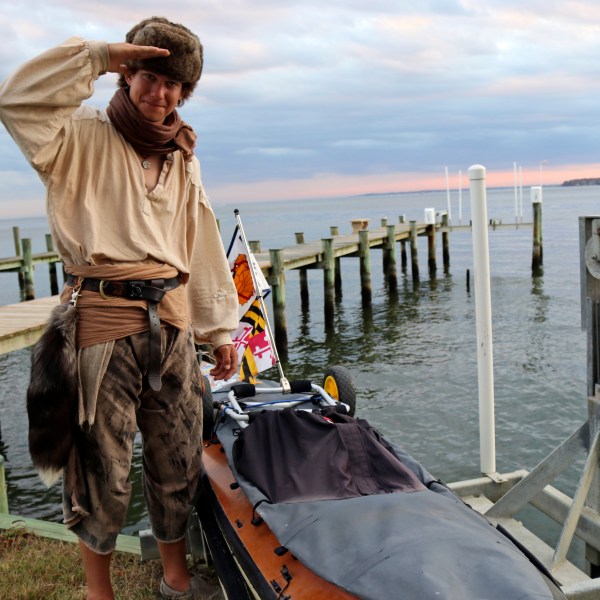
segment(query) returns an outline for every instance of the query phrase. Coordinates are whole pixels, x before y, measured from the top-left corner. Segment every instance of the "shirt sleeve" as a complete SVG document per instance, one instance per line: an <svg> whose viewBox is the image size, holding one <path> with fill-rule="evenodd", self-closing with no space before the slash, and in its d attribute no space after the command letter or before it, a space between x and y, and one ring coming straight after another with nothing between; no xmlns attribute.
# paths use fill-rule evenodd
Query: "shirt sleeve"
<svg viewBox="0 0 600 600"><path fill-rule="evenodd" d="M198 343L211 343L217 348L222 345L232 343L231 334L238 326L238 302L237 293L229 267L214 214L204 194L199 202L197 231L188 284L188 298L195 340Z"/></svg>
<svg viewBox="0 0 600 600"><path fill-rule="evenodd" d="M0 119L33 168L43 175L58 152L68 119L94 91L94 81L108 69L108 45L104 42L87 41L74 37L57 47L49 50L25 63L0 84Z"/></svg>

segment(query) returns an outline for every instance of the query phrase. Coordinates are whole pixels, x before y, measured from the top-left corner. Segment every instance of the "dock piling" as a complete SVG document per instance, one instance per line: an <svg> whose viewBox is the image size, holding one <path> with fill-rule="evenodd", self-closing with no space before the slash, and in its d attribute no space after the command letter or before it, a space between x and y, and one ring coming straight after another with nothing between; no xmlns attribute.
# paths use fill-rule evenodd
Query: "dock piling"
<svg viewBox="0 0 600 600"><path fill-rule="evenodd" d="M308 277L306 268L300 268L299 271L300 296L301 300L301 306L303 311L308 310L309 306L309 298ZM301 245L305 243L304 238L304 232L296 232L295 234L296 244Z"/></svg>
<svg viewBox="0 0 600 600"><path fill-rule="evenodd" d="M401 247L401 268L403 273L405 273L407 268L407 261L406 240L404 239L400 241ZM399 224L406 224L406 215L399 215Z"/></svg>
<svg viewBox="0 0 600 600"><path fill-rule="evenodd" d="M270 249L269 251L271 262L270 276L267 280L271 287L272 291L272 297L275 343L277 348L284 352L287 350L287 328L285 308L285 273L283 265L283 253L281 249Z"/></svg>
<svg viewBox="0 0 600 600"><path fill-rule="evenodd" d="M436 256L436 244L435 225L428 225L427 231L428 247L428 266L430 275L434 275L437 269Z"/></svg>
<svg viewBox="0 0 600 600"><path fill-rule="evenodd" d="M368 230L359 230L359 250L360 270L361 290L362 300L364 304L370 304L372 296L371 279L370 256L369 237Z"/></svg>
<svg viewBox="0 0 600 600"><path fill-rule="evenodd" d="M25 300L31 300L35 298L34 283L33 274L34 270L32 256L31 239L21 239L23 254L23 269L25 285Z"/></svg>
<svg viewBox="0 0 600 600"><path fill-rule="evenodd" d="M300 268L299 271L300 295L301 302L301 306L303 311L309 309L309 298L308 277L306 268Z"/></svg>
<svg viewBox="0 0 600 600"><path fill-rule="evenodd" d="M442 232L442 243L443 261L444 271L448 272L450 265L449 238L448 228L449 224L448 215L444 214L441 218Z"/></svg>
<svg viewBox="0 0 600 600"><path fill-rule="evenodd" d="M13 232L13 236L15 252L15 256L22 257L22 249L20 237L20 228L17 226L13 226L12 230ZM25 280L23 271L19 269L18 274L18 280L20 293L20 297L23 298L25 297Z"/></svg>
<svg viewBox="0 0 600 600"><path fill-rule="evenodd" d="M57 273L57 263L61 263L60 257L54 249L51 234L45 234L46 251L38 253L33 253L31 239L21 238L19 226L13 226L12 230L15 253L12 257L0 258L0 271L17 273L19 289L20 301L33 300L35 296L34 279L35 265L42 263L48 263L49 269L51 295L56 295L59 289ZM67 278L62 267L63 279Z"/></svg>
<svg viewBox="0 0 600 600"><path fill-rule="evenodd" d="M420 278L419 274L418 257L417 232L417 221L412 219L409 223L410 227L410 239L411 261L411 269L413 281L418 281Z"/></svg>
<svg viewBox="0 0 600 600"><path fill-rule="evenodd" d="M335 295L336 301L340 301L342 297L342 284L341 265L341 261L340 257L335 257L335 270L334 268L335 276Z"/></svg>
<svg viewBox="0 0 600 600"><path fill-rule="evenodd" d="M387 239L384 248L384 273L387 279L388 285L391 290L397 287L396 249L395 234L396 227L392 224L386 226L387 230Z"/></svg>
<svg viewBox="0 0 600 600"><path fill-rule="evenodd" d="M324 307L325 321L328 326L332 324L334 315L335 289L335 264L332 238L322 238L323 257L323 261L322 265L323 269L324 295Z"/></svg>
<svg viewBox="0 0 600 600"><path fill-rule="evenodd" d="M340 257L335 257L335 293L336 301L340 301L342 297L342 286L341 265L341 261ZM334 237L339 235L339 226L331 226L330 229L331 236Z"/></svg>
<svg viewBox="0 0 600 600"><path fill-rule="evenodd" d="M543 258L542 225L542 190L541 186L531 186L531 197L533 213L533 242L532 265L532 274L535 276L542 274Z"/></svg>
<svg viewBox="0 0 600 600"><path fill-rule="evenodd" d="M57 295L59 292L58 284L56 263L51 262L48 266L49 270L50 284L51 291L51 295ZM46 247L48 252L54 252L54 247L53 240L51 234L45 234L46 243Z"/></svg>
<svg viewBox="0 0 600 600"><path fill-rule="evenodd" d="M401 268L403 272L406 272L407 268L407 258L406 241L402 239L401 244Z"/></svg>

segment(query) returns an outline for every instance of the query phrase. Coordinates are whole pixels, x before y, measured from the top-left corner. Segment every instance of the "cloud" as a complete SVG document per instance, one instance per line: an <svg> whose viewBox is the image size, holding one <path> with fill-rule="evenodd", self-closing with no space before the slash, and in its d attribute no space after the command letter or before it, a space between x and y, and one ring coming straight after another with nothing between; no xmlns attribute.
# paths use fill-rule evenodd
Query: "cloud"
<svg viewBox="0 0 600 600"><path fill-rule="evenodd" d="M408 181L428 187L445 184L439 176L446 164L455 172L477 162L509 178L514 160L535 172L540 160L547 160L548 175L565 173L563 165L596 164L600 122L598 109L600 37L600 5L589 1L510 0L492 3L458 0L400 3L390 0L348 0L283 2L279 0L183 1L168 9L154 0L126 3L113 1L78 3L68 0L43 3L35 0L24 6L3 1L0 19L5 41L0 52L0 74L2 78L24 60L72 35L111 41L122 40L128 28L143 17L158 13L185 24L200 35L205 49L205 72L194 96L182 109L182 115L199 134L198 154L202 163L204 180L212 198L251 189L271 195L280 184L282 198L291 189L312 193L327 180L327 189L395 190ZM17 152L5 131L0 129L0 169L19 170L33 182L35 178L26 164L14 157ZM114 77L106 76L98 82L92 103L104 106L114 91ZM11 201L2 188L0 206Z"/></svg>

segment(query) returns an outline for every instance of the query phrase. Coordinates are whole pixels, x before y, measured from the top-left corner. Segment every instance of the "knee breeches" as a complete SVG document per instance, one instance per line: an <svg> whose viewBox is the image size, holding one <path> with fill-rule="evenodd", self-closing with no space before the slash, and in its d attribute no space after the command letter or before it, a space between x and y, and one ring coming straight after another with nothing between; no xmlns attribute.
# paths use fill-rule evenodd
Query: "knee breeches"
<svg viewBox="0 0 600 600"><path fill-rule="evenodd" d="M148 333L143 333L116 340L97 393L93 425L83 428L64 474L63 489L63 506L66 523L90 549L98 553L110 553L124 524L131 494L130 473L134 443L138 430L141 434L143 491L153 532L158 541L175 542L184 537L188 518L192 509L201 469L202 394L200 369L195 354L191 332L184 332L171 327L163 329L162 388L158 393L150 389L145 379L148 351Z"/></svg>

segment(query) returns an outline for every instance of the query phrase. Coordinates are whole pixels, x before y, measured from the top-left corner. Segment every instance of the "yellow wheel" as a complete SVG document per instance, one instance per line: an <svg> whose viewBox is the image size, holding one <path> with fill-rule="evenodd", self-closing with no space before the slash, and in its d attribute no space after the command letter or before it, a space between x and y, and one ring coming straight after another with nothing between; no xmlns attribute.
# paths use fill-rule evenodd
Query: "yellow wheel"
<svg viewBox="0 0 600 600"><path fill-rule="evenodd" d="M342 403L349 405L349 415L352 416L355 414L356 406L356 394L353 382L349 371L345 367L339 366L333 366L326 369L324 377L323 388L328 395L335 400Z"/></svg>
<svg viewBox="0 0 600 600"><path fill-rule="evenodd" d="M327 393L334 399L338 401L340 397L339 392L335 378L331 376L327 376L324 382L324 388Z"/></svg>

